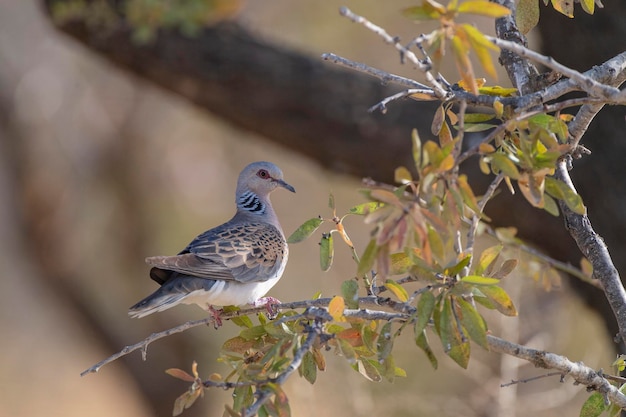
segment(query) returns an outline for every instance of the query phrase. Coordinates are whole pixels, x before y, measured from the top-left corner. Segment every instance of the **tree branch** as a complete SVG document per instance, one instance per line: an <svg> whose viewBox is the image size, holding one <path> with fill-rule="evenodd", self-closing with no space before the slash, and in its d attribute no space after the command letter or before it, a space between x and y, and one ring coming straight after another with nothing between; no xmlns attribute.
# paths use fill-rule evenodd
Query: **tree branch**
<svg viewBox="0 0 626 417"><path fill-rule="evenodd" d="M567 206L563 200L559 200L559 205L565 221L565 226L577 244L582 254L589 260L593 267L593 276L601 282L608 301L617 320L619 331L619 338L626 343L626 291L623 286L618 272L613 263L612 259L602 238L595 232L587 215L581 215L574 212ZM558 162L555 177L566 183L571 189L576 191L568 172L566 160L562 159Z"/></svg>
<svg viewBox="0 0 626 417"><path fill-rule="evenodd" d="M548 369L554 369L572 377L576 382L602 394L612 402L621 408L626 410L626 396L620 392L617 388L609 383L607 379L602 376L596 371L586 366L580 362L575 363L563 356L540 350L533 349L510 342L488 334L487 338L489 345L491 351L506 354L525 360L533 364L537 367Z"/></svg>

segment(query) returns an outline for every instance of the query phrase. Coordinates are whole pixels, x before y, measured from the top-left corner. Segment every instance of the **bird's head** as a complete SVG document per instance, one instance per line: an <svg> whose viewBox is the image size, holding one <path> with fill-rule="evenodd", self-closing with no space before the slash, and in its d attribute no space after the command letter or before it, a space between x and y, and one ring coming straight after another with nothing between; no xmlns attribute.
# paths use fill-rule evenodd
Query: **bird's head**
<svg viewBox="0 0 626 417"><path fill-rule="evenodd" d="M267 196L278 187L284 188L292 192L296 192L294 188L283 180L283 174L280 168L274 164L269 162L262 161L252 163L245 167L239 176L237 186L237 194L241 195L248 191L250 191L261 197Z"/></svg>

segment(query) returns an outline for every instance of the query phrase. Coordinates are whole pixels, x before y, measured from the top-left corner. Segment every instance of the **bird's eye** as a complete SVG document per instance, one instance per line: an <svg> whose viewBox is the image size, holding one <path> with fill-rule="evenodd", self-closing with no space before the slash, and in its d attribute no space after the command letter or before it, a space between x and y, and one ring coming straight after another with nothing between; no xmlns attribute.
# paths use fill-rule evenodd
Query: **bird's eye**
<svg viewBox="0 0 626 417"><path fill-rule="evenodd" d="M260 178L265 179L269 178L270 176L267 170L262 169L260 170L259 170L257 174Z"/></svg>

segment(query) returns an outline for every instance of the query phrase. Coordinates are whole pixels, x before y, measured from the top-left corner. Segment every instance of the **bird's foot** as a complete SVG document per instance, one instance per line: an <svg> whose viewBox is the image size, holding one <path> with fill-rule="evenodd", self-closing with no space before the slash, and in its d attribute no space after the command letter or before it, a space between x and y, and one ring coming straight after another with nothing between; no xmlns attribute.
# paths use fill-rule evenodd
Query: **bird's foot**
<svg viewBox="0 0 626 417"><path fill-rule="evenodd" d="M221 315L224 309L220 309L216 310L212 305L209 305L207 309L207 310L211 315L214 320L214 328L217 329L222 326L222 320Z"/></svg>
<svg viewBox="0 0 626 417"><path fill-rule="evenodd" d="M280 300L270 296L268 297L264 297L260 298L252 304L256 307L265 306L268 313L268 316L271 320L277 317L279 311L274 307L281 304Z"/></svg>

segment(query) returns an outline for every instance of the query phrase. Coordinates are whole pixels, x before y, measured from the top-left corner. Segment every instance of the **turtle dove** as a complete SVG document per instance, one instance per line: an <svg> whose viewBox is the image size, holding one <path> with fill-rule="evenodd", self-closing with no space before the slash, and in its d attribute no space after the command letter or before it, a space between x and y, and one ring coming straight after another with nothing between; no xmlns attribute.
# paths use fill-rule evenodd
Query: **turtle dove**
<svg viewBox="0 0 626 417"><path fill-rule="evenodd" d="M146 263L151 266L150 277L162 286L158 290L129 308L130 317L138 318L168 309L179 304L197 304L214 313L217 326L221 321L213 306L253 304L261 305L272 298L261 299L279 280L284 270L288 256L288 246L269 197L270 193L280 186L294 193L294 188L283 180L283 172L275 165L268 162L255 162L245 167L239 175L236 191L236 213L231 220L201 234L176 256L158 256L146 258Z"/></svg>

